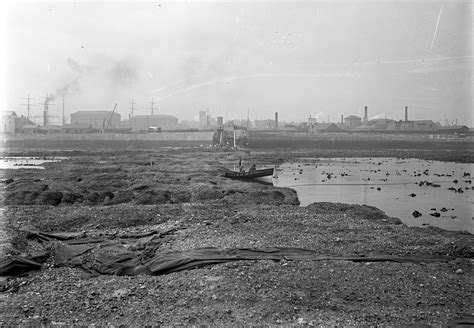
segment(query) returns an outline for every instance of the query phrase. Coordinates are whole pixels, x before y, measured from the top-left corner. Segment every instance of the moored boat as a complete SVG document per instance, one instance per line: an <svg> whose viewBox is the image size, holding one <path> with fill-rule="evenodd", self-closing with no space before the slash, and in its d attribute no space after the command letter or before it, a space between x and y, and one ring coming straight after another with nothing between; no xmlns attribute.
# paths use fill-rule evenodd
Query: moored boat
<svg viewBox="0 0 474 328"><path fill-rule="evenodd" d="M233 179L251 179L268 176L272 176L274 172L274 168L267 168L265 169L259 169L247 172L227 171L225 173L225 177L227 177Z"/></svg>

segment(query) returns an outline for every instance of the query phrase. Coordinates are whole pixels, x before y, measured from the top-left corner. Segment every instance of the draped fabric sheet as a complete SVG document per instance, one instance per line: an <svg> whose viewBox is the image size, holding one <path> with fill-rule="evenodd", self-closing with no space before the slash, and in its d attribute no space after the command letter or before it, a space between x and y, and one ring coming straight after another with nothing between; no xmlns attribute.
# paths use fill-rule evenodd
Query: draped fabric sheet
<svg viewBox="0 0 474 328"><path fill-rule="evenodd" d="M28 232L28 238L33 239L44 245L44 251L39 253L34 257L10 256L0 260L0 275L18 275L29 271L41 269L42 265L41 261L51 261L56 266L79 267L93 274L114 275L160 275L215 264L233 261L250 260L271 260L275 261L288 260L325 261L332 260L341 260L359 262L381 262L381 261L422 263L454 260L449 257L418 255L403 256L387 255L346 255L322 254L315 250L289 247L245 248L221 249L213 247L163 253L159 252L160 247L165 242L169 241L174 230L162 232L154 231L144 234L136 234L122 235L117 238L110 239L102 238L91 238L81 234L48 234L37 232Z"/></svg>

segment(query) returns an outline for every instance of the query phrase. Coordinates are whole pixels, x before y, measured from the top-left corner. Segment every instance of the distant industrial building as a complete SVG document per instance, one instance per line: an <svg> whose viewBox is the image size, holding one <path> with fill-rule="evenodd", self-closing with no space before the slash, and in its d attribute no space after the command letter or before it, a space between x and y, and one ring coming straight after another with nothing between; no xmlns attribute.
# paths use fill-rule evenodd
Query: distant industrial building
<svg viewBox="0 0 474 328"><path fill-rule="evenodd" d="M253 126L258 129L276 129L275 120L270 119L266 119L264 120L254 120L253 122Z"/></svg>
<svg viewBox="0 0 474 328"><path fill-rule="evenodd" d="M198 120L199 125L198 128L206 130L207 129L214 129L218 127L218 126L222 126L222 124L219 124L217 120L213 117L209 115L208 111L199 111L199 122Z"/></svg>
<svg viewBox="0 0 474 328"><path fill-rule="evenodd" d="M235 119L233 120L228 121L224 124L217 125L219 126L228 125L228 124L232 125L239 126L239 128L245 128L245 129L253 127L250 121L243 119ZM219 120L219 117L218 118Z"/></svg>
<svg viewBox="0 0 474 328"><path fill-rule="evenodd" d="M210 124L209 120L209 116L207 112L205 111L200 111L199 114L199 118L200 128L203 129L207 128Z"/></svg>
<svg viewBox="0 0 474 328"><path fill-rule="evenodd" d="M434 122L431 120L417 120L414 122L416 126L416 130L419 131L435 131L438 129L438 125Z"/></svg>
<svg viewBox="0 0 474 328"><path fill-rule="evenodd" d="M421 132L438 131L438 125L431 120L423 120L411 121L405 120L407 121L394 121L389 124L386 129L387 131L391 131L404 132L402 131L411 132Z"/></svg>
<svg viewBox="0 0 474 328"><path fill-rule="evenodd" d="M87 126L92 128L99 129L114 128L120 126L121 117L118 113L111 111L80 111L71 113L70 117L72 126Z"/></svg>
<svg viewBox="0 0 474 328"><path fill-rule="evenodd" d="M25 125L33 125L33 122L23 116L19 116L13 111L2 112L0 119L0 133L14 134L15 133L21 133L22 129Z"/></svg>
<svg viewBox="0 0 474 328"><path fill-rule="evenodd" d="M15 125L15 120L17 117L16 113L13 111L5 111L7 112L2 112L0 124L0 132L3 133L11 134L15 133L16 123Z"/></svg>
<svg viewBox="0 0 474 328"><path fill-rule="evenodd" d="M39 133L39 126L35 124L26 124L16 129L16 133L23 134L30 134Z"/></svg>
<svg viewBox="0 0 474 328"><path fill-rule="evenodd" d="M390 119L373 119L363 124L356 126L350 131L359 132L360 132L381 131L383 131L387 130L388 126L394 122L394 121Z"/></svg>
<svg viewBox="0 0 474 328"><path fill-rule="evenodd" d="M474 132L470 128L464 125L457 125L453 126L448 126L438 127L437 133L444 134L456 134L461 135Z"/></svg>
<svg viewBox="0 0 474 328"><path fill-rule="evenodd" d="M34 123L26 117L22 115L23 116L16 117L15 120L15 132L17 133L25 126L30 125L34 125Z"/></svg>
<svg viewBox="0 0 474 328"><path fill-rule="evenodd" d="M360 117L352 115L351 115L344 118L345 125L348 130L352 130L356 127L360 125L362 120Z"/></svg>
<svg viewBox="0 0 474 328"><path fill-rule="evenodd" d="M62 126L62 132L68 134L85 134L89 133L98 132L99 130L100 129L92 128L91 126L83 124L74 124L76 125L70 124L66 124Z"/></svg>
<svg viewBox="0 0 474 328"><path fill-rule="evenodd" d="M317 122L312 123L308 122L308 134L313 135L315 135L319 133L338 132L344 132L344 130L339 127L334 123L315 123Z"/></svg>
<svg viewBox="0 0 474 328"><path fill-rule="evenodd" d="M147 131L151 129L168 130L174 130L179 128L179 118L169 115L135 115L129 119L122 122L121 126L124 127L129 128L133 131Z"/></svg>

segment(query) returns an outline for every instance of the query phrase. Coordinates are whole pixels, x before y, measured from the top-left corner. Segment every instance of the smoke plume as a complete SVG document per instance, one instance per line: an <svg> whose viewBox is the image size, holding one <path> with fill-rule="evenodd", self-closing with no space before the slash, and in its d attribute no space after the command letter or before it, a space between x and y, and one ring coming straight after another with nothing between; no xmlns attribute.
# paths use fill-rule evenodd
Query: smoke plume
<svg viewBox="0 0 474 328"><path fill-rule="evenodd" d="M382 113L378 114L370 118L369 120L382 119L386 117L386 114L385 113Z"/></svg>
<svg viewBox="0 0 474 328"><path fill-rule="evenodd" d="M78 73L83 73L84 69L76 62L72 59L71 58L67 58L67 63L70 69Z"/></svg>
<svg viewBox="0 0 474 328"><path fill-rule="evenodd" d="M118 86L128 86L132 84L138 78L137 67L136 63L130 58L123 58L114 64L111 68L108 73L110 79L113 85Z"/></svg>
<svg viewBox="0 0 474 328"><path fill-rule="evenodd" d="M80 80L84 75L86 73L91 71L91 67L81 65L72 59L68 57L66 61L69 68L76 73L76 76L72 78L68 78L61 86L56 89L54 93L47 95L45 102L49 102L54 100L58 97L65 97L66 95L76 93L80 91Z"/></svg>

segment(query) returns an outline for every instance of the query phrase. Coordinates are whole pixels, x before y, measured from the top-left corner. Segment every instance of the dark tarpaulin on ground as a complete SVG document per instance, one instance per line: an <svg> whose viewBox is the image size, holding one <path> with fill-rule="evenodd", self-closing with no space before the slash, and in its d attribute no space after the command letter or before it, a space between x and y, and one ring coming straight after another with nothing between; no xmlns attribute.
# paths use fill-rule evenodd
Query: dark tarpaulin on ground
<svg viewBox="0 0 474 328"><path fill-rule="evenodd" d="M202 248L191 250L171 253L157 256L151 259L143 265L147 268L141 271L148 271L154 275L159 275L209 265L233 261L248 260L272 260L276 261L287 260L308 260L313 261L336 260L340 260L360 262L374 262L389 261L402 263L403 262L415 262L413 263L440 261L448 261L449 259L442 257L412 256L393 256L389 255L371 256L343 256L319 254L317 251L299 248L261 248L257 249L245 248L228 249L208 248Z"/></svg>
<svg viewBox="0 0 474 328"><path fill-rule="evenodd" d="M371 256L321 254L314 250L299 248L238 248L232 249L202 248L190 250L164 253L156 252L162 244L170 240L172 234L176 229L163 232L156 231L138 234L123 234L119 239L115 234L112 239L102 238L91 238L83 234L47 234L34 232L29 232L28 237L41 242L44 246L44 252L48 252L49 256L33 257L29 258L15 256L0 260L0 275L17 275L42 268L39 259L43 260L50 258L55 266L78 267L83 269L90 273L106 275L160 275L209 265L233 261L250 260L309 260L313 261L338 260L361 262L379 262L383 261L420 263L453 260L449 257L417 255L406 256L384 255L369 255Z"/></svg>
<svg viewBox="0 0 474 328"><path fill-rule="evenodd" d="M39 270L42 268L42 264L32 260L28 258L17 256L8 256L0 259L0 276L17 276L30 271Z"/></svg>
<svg viewBox="0 0 474 328"><path fill-rule="evenodd" d="M26 237L29 239L36 239L40 241L48 242L52 240L68 240L81 238L86 236L84 232L69 232L49 233L33 231L26 231Z"/></svg>

